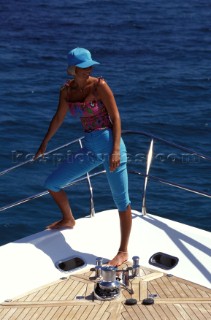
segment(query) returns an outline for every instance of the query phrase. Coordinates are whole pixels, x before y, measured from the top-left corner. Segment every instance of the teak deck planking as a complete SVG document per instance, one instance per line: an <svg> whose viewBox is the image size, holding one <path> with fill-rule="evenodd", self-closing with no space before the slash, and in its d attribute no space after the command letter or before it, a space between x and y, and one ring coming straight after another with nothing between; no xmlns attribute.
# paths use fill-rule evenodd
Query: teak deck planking
<svg viewBox="0 0 211 320"><path fill-rule="evenodd" d="M87 271L80 274L70 275L65 274L63 278L53 283L47 285L15 299L0 304L0 320L54 320L78 320L116 320L120 319L125 320L190 320L206 320L211 319L211 290L201 286L179 278L153 270L145 268L140 268L140 276L129 281L134 291L133 298L137 299L137 304L133 306L126 306L124 301L132 296L125 290L121 290L121 297L112 301L100 301L95 298L93 293L95 280L93 271ZM154 297L154 304L149 306L142 305L143 298ZM131 265L128 262L127 266Z"/></svg>

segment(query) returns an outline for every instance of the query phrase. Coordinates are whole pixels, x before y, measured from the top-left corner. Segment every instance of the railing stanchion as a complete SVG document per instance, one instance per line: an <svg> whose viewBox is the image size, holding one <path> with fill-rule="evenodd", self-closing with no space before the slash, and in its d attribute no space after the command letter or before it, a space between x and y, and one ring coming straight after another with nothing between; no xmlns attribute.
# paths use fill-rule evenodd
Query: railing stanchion
<svg viewBox="0 0 211 320"><path fill-rule="evenodd" d="M146 211L146 191L148 179L149 172L152 160L153 154L153 140L152 138L149 150L147 157L146 172L146 174L144 182L143 196L142 205L142 214L145 216L147 212Z"/></svg>
<svg viewBox="0 0 211 320"><path fill-rule="evenodd" d="M197 190L166 180L153 176L149 176L149 172L151 164L153 153L153 140L151 140L151 144L149 150L147 158L147 162L146 173L143 173L132 170L127 171L130 173L137 174L141 176L145 177L142 200L142 211L143 215L146 215L146 191L148 179L164 184L197 194L206 197L211 198L211 194L201 191ZM194 151L190 149L166 140L150 134L140 131L132 131L129 130L121 132L124 134L134 134L146 136L157 141L163 142L163 143L179 149L190 153L191 155L195 155L201 158L206 160L211 161L211 157L205 155ZM90 214L92 218L95 214L93 195L93 191L90 178L106 172L107 171L103 170L98 172L87 174L79 179L75 180L64 187L69 187L82 181L87 180L90 192ZM33 195L10 204L2 207L0 207L0 212L4 211L10 208L15 207L19 205L48 194L48 190L40 193ZM25 161L14 166L6 169L0 172L0 176L1 176L29 163L37 162L33 158L32 159ZM78 138L78 139L71 141L44 154L47 155L66 147L74 143L79 142L81 148L83 148L82 141L83 137Z"/></svg>

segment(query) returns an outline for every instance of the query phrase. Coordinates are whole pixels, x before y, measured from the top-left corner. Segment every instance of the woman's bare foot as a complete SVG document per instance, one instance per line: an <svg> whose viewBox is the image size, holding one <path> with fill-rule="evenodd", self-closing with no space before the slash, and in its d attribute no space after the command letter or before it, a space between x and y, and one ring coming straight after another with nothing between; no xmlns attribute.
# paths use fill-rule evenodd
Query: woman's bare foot
<svg viewBox="0 0 211 320"><path fill-rule="evenodd" d="M48 190L50 194L51 194L61 211L62 215L63 218L59 221L53 223L48 226L47 225L47 229L52 229L69 228L73 228L75 225L75 220L71 210L67 196L64 190L59 190L61 191L56 192L49 190Z"/></svg>
<svg viewBox="0 0 211 320"><path fill-rule="evenodd" d="M68 228L73 228L75 226L75 222L76 223L74 218L70 218L72 219L66 220L62 219L62 220L55 222L46 227L48 229L53 229Z"/></svg>
<svg viewBox="0 0 211 320"><path fill-rule="evenodd" d="M128 260L128 254L127 252L119 251L115 257L110 261L109 261L108 265L114 266L118 267Z"/></svg>

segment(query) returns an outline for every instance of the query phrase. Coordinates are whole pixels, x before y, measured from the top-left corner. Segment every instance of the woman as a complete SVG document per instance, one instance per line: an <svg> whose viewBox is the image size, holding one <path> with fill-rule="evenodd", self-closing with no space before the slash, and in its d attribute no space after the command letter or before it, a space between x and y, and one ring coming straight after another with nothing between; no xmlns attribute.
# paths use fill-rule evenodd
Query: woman
<svg viewBox="0 0 211 320"><path fill-rule="evenodd" d="M114 201L119 211L121 238L120 246L116 256L108 264L118 266L128 259L128 244L132 222L130 202L128 192L128 180L126 163L127 161L126 149L123 141L121 137L121 121L117 106L111 89L103 79L90 76L93 65L100 64L96 61L92 60L91 53L87 50L83 48L75 48L68 53L68 73L74 76L73 80L70 80L61 88L58 108L51 122L47 132L35 156L35 159L45 152L49 141L61 125L68 111L74 116L80 117L85 135L84 143L85 147L79 151L80 157L76 153L71 157L71 161L67 160L58 167L47 179L45 185L60 209L62 214L62 219L48 226L49 229L58 229L64 227L74 228L75 222L65 191L62 188L71 182L102 163L106 170L108 180Z"/></svg>

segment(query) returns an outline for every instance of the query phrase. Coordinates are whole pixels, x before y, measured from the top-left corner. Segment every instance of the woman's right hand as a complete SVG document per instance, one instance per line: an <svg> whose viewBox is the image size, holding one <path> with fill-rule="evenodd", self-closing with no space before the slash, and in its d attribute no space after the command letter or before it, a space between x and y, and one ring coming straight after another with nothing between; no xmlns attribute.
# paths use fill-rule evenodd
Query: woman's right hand
<svg viewBox="0 0 211 320"><path fill-rule="evenodd" d="M34 157L34 160L36 160L41 154L43 157L46 150L47 146L47 142L43 141L40 146Z"/></svg>

